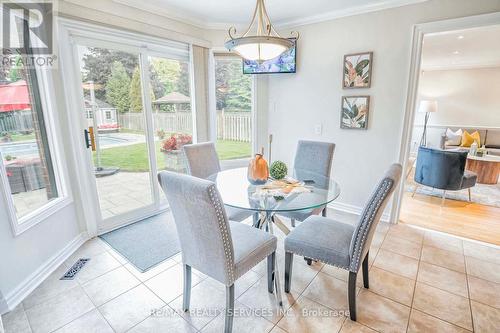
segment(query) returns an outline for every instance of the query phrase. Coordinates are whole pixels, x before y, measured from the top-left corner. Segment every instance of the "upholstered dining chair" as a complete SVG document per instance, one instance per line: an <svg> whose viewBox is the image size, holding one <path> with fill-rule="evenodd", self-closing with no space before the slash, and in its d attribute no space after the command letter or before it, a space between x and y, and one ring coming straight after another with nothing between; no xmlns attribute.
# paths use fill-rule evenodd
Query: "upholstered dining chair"
<svg viewBox="0 0 500 333"><path fill-rule="evenodd" d="M292 271L293 255L295 254L323 262L349 271L348 290L349 311L351 320L356 321L356 279L360 268L362 268L364 288L369 288L368 265L369 250L376 227L391 195L400 180L402 169L401 164L393 164L379 182L365 207L357 224L353 225L318 216L311 216L295 228L291 232L285 239L285 292L290 292Z"/></svg>
<svg viewBox="0 0 500 333"><path fill-rule="evenodd" d="M158 180L169 202L176 226L181 248L184 271L183 311L188 311L190 306L191 278L191 269L193 268L222 283L226 286L226 304L225 333L232 332L234 306L234 285L235 281L267 257L268 265L268 292L273 293L276 258L275 253L277 246L277 238L269 233L241 223L229 221L216 186L213 182L187 175L165 171L158 173ZM281 297L280 292L276 290L277 296Z"/></svg>
<svg viewBox="0 0 500 333"><path fill-rule="evenodd" d="M476 185L477 178L477 174L465 169L468 151L456 151L436 149L424 147L419 147L416 164L414 180L416 183L412 196L413 197L418 189L418 185L423 185L443 190L441 205L443 205L445 201L447 191L454 191L468 189L469 202L471 199L471 188Z"/></svg>
<svg viewBox="0 0 500 333"><path fill-rule="evenodd" d="M189 174L195 177L206 179L215 174L221 171L220 161L214 144L213 142L202 143L185 145L183 148L184 153L186 157L188 170ZM231 207L227 207L226 212L230 220L235 221L242 221L253 215L254 215L254 219L259 218L255 214L249 211L239 209Z"/></svg>

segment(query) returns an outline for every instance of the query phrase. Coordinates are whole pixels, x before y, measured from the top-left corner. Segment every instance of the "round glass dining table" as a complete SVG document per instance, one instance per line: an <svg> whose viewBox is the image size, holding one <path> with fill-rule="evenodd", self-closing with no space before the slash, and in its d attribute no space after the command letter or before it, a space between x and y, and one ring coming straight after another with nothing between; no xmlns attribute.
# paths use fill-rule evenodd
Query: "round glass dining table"
<svg viewBox="0 0 500 333"><path fill-rule="evenodd" d="M264 228L273 234L273 224L286 234L290 232L289 228L275 215L283 212L304 211L311 211L311 213L321 212L324 206L336 199L340 193L340 187L334 180L313 174L303 175L303 179L298 179L302 185L287 194L281 193L279 190L266 192L262 190L265 185L252 185L247 178L247 168L236 168L222 171L208 178L215 182L224 205L231 207L256 213L259 217L254 219L254 226L258 228ZM278 302L281 307L282 303L278 268L276 265L275 270L275 277L274 281L276 286Z"/></svg>

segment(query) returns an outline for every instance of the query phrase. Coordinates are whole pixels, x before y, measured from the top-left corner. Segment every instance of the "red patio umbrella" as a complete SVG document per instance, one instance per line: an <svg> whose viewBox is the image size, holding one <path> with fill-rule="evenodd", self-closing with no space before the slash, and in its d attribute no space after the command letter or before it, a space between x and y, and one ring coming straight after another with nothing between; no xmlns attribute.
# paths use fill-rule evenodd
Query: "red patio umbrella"
<svg viewBox="0 0 500 333"><path fill-rule="evenodd" d="M29 109L31 106L30 96L26 82L27 81L22 80L12 83L4 85L0 85L0 112L7 112L19 110Z"/></svg>

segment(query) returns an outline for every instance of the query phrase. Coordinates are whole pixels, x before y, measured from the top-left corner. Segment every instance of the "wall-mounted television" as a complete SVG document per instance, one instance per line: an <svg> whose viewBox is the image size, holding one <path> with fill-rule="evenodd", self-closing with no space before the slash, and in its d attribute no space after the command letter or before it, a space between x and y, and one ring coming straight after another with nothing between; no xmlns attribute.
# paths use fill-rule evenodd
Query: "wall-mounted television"
<svg viewBox="0 0 500 333"><path fill-rule="evenodd" d="M259 63L257 61L247 60L243 59L243 74L265 74L288 73L296 73L296 38L289 39L294 42L294 46L276 58Z"/></svg>

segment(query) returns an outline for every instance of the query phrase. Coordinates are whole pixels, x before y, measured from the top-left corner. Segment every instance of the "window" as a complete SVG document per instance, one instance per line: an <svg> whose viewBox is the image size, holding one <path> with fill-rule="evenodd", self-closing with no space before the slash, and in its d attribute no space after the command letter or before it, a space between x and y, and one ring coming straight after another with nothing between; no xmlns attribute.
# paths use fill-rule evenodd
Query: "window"
<svg viewBox="0 0 500 333"><path fill-rule="evenodd" d="M223 55L215 56L215 73L216 105L216 143L217 151L221 160L230 160L246 158L250 157L252 153L253 125L252 118L252 87L253 83L251 75L243 75L242 60L238 57Z"/></svg>
<svg viewBox="0 0 500 333"><path fill-rule="evenodd" d="M110 110L106 110L105 113L106 120L111 120L112 118L112 114Z"/></svg>
<svg viewBox="0 0 500 333"><path fill-rule="evenodd" d="M4 189L9 189L14 218L21 223L44 207L62 196L57 179L49 137L49 127L42 109L42 101L38 83L36 70L32 68L24 68L19 56L13 56L17 59L14 64L2 67L0 74L0 149L3 173L2 178L8 185L4 184ZM15 225L15 232L18 233Z"/></svg>

